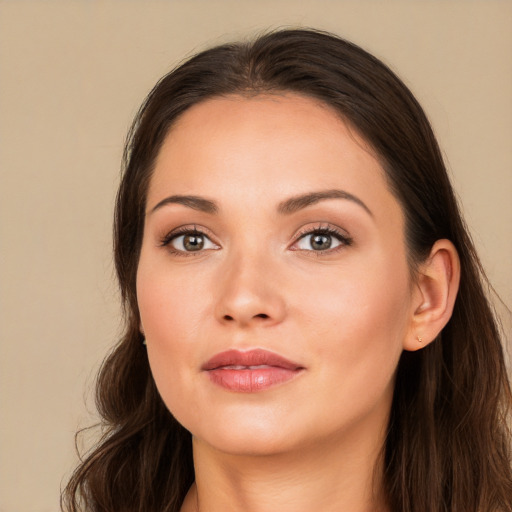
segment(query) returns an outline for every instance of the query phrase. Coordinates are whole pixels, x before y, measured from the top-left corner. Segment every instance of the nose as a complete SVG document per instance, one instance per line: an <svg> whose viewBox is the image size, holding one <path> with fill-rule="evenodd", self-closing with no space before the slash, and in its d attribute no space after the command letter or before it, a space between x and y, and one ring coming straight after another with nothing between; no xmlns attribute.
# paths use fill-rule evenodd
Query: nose
<svg viewBox="0 0 512 512"><path fill-rule="evenodd" d="M245 257L236 257L226 261L219 278L220 284L215 309L215 314L218 321L224 324L246 328L252 326L260 326L264 327L278 324L285 318L286 308L282 287L280 289L270 266L267 262L261 260L257 262L253 258Z"/></svg>

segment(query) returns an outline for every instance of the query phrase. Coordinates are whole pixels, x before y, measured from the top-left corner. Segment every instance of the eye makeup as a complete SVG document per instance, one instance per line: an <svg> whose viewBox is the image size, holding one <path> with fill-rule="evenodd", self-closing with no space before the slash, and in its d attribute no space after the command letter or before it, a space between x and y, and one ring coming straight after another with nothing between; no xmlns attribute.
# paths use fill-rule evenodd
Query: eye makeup
<svg viewBox="0 0 512 512"><path fill-rule="evenodd" d="M292 244L289 246L289 250L309 253L313 253L318 257L325 255L331 255L351 245L354 241L345 231L326 223L320 223L315 226L309 226L302 228L299 232L294 235ZM171 231L161 238L158 246L165 247L173 256L182 257L198 256L209 250L219 250L221 247L213 241L207 230L196 225L185 225ZM310 248L297 246L301 241L305 241L310 236L309 244Z"/></svg>
<svg viewBox="0 0 512 512"><path fill-rule="evenodd" d="M290 250L314 253L318 257L325 255L330 255L352 245L353 239L345 231L326 223L312 227L308 226L301 229L294 238L296 239L290 248ZM307 237L311 237L309 243L312 249L294 248L301 240L307 239ZM314 249L313 245L328 241L328 247L324 249ZM339 243L335 246L331 247L333 238Z"/></svg>
<svg viewBox="0 0 512 512"><path fill-rule="evenodd" d="M179 257L183 257L196 256L202 254L207 250L216 250L221 247L212 241L210 236L205 229L195 226L186 225L177 228L166 234L160 241L159 246L164 247L172 254ZM184 249L177 248L175 244L181 238L180 244Z"/></svg>

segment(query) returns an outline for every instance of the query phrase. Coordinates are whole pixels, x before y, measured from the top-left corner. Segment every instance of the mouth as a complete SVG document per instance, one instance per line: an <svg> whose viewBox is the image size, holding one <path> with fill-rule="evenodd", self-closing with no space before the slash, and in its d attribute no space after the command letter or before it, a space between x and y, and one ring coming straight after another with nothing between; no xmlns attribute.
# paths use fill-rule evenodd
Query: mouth
<svg viewBox="0 0 512 512"><path fill-rule="evenodd" d="M213 383L230 391L248 393L263 391L291 380L302 372L305 368L298 364L272 352L261 349L247 351L229 350L218 354L213 357L202 366L201 370L205 372Z"/></svg>

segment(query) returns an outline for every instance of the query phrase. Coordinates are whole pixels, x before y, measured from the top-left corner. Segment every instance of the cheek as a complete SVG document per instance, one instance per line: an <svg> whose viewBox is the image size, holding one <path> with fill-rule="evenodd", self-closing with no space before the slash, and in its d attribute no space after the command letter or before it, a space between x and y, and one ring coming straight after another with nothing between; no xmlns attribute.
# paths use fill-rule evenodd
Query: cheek
<svg viewBox="0 0 512 512"><path fill-rule="evenodd" d="M137 298L143 327L147 338L157 345L167 344L171 341L176 344L185 337L191 337L200 327L205 314L204 310L206 306L203 299L209 296L200 275L162 268L157 264L146 264L141 260L137 277Z"/></svg>
<svg viewBox="0 0 512 512"><path fill-rule="evenodd" d="M393 377L401 352L408 325L410 305L410 298L406 267L401 265L363 266L360 271L353 265L350 274L340 275L335 279L324 279L307 298L309 307L303 307L303 330L309 332L312 340L317 338L317 344L310 343L315 349L317 359L326 369L325 378L339 381L341 387L351 390L355 397L361 392L367 394L371 392L377 395L389 385ZM395 272L389 270L394 268L401 268Z"/></svg>
<svg viewBox="0 0 512 512"><path fill-rule="evenodd" d="M312 327L345 336L349 334L379 332L385 337L402 331L407 319L410 301L410 295L406 265L390 264L386 265L383 261L378 267L373 261L366 265L363 261L359 266L351 265L346 271L334 272L308 278L299 288L308 290L308 294L296 295L301 298L296 304ZM372 339L366 339L369 344Z"/></svg>
<svg viewBox="0 0 512 512"><path fill-rule="evenodd" d="M191 396L185 392L192 384L191 379L201 364L200 356L201 352L200 340L204 338L203 333L208 306L203 300L210 295L201 290L202 282L200 276L192 282L185 272L165 270L156 263L146 264L142 258L137 277L137 296L142 324L147 342L148 356L152 374L158 389L168 408L174 413L184 409L195 410L191 405Z"/></svg>

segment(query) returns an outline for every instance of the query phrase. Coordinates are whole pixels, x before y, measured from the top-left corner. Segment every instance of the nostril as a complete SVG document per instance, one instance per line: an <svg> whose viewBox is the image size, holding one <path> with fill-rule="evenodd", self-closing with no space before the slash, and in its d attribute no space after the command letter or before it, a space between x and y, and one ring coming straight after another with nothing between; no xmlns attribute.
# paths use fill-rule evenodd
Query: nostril
<svg viewBox="0 0 512 512"><path fill-rule="evenodd" d="M260 314L254 315L253 319L254 318L259 318L266 319L270 318L269 315L262 313ZM229 321L234 321L234 317L233 317L230 315L224 315L224 320Z"/></svg>

